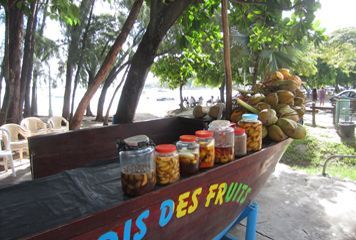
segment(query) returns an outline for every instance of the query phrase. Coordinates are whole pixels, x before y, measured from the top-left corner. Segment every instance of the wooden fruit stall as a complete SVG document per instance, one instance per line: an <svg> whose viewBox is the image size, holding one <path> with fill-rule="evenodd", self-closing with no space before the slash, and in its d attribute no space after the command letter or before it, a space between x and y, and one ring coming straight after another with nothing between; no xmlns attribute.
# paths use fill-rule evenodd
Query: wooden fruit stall
<svg viewBox="0 0 356 240"><path fill-rule="evenodd" d="M117 158L116 140L139 134L145 134L158 144L177 141L180 134L191 134L205 127L204 121L181 118L170 118L143 122L88 129L52 135L35 136L29 139L32 173L34 180L6 188L0 189L0 239L147 239L185 239L212 239L230 224L256 195L274 170L276 165L291 141L291 138L278 143L267 143L262 150L222 165L206 170L202 170L190 177L182 178L177 182L166 186L157 186L153 191L138 197L130 198L125 196L122 191L120 177L120 165Z"/></svg>

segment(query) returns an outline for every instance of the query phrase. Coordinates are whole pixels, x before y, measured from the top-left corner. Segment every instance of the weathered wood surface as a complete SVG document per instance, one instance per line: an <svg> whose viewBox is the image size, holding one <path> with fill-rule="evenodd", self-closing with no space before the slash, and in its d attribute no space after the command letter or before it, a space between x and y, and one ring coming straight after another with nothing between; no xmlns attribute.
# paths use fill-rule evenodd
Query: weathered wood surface
<svg viewBox="0 0 356 240"><path fill-rule="evenodd" d="M63 171L80 167L95 163L99 161L111 160L117 158L117 154L116 143L117 139L121 139L140 134L145 134L153 140L156 144L167 143L172 143L178 140L180 135L185 134L193 134L197 130L204 129L204 123L198 120L182 118L170 118L127 124L123 124L80 130L57 134L36 136L29 138L29 144L31 165L32 177L35 179L55 174Z"/></svg>
<svg viewBox="0 0 356 240"><path fill-rule="evenodd" d="M122 203L117 206L67 224L59 228L50 230L46 232L30 238L31 239L97 239L103 234L108 231L117 231L119 239L123 239L124 222L130 218L134 222L140 213L147 209L150 209L150 216L146 219L147 233L144 239L172 239L172 235L176 239L211 239L226 227L243 209L246 204L254 198L273 171L278 161L291 140L286 140L256 153L224 165L219 166L191 177L136 198L131 199ZM199 205L196 211L181 218L176 218L175 213L171 221L163 228L159 226L160 208L161 203L167 199L172 199L177 207L178 202L178 196L183 193L191 190L191 192L200 187L204 188L203 192L198 198ZM247 184L252 190L242 205L236 201L214 205L214 198L209 207L205 207L209 186L213 184L225 182L229 185L229 183L234 182ZM133 227L131 237L138 230ZM188 206L192 203L188 199Z"/></svg>
<svg viewBox="0 0 356 240"><path fill-rule="evenodd" d="M223 165L218 165L211 169L202 171L195 175L181 180L176 183L163 187L159 187L155 190L142 196L120 202L115 206L69 222L58 227L27 237L27 239L97 239L109 231L115 232L119 239L124 239L125 222L132 219L132 226L129 230L131 240L134 234L140 232L135 222L142 212L149 209L149 216L142 220L147 230L143 239L211 239L224 229L230 222L238 216L246 205L254 198L275 168L277 163L292 140L288 139L280 143L272 144L257 152ZM126 137L138 134L146 134L157 143L175 142L180 134L190 134L203 127L203 122L194 120L174 118L169 119L153 121L95 129L78 131L65 134L60 134L49 137L35 137L30 139L31 159L33 164L35 177L41 177L88 164L93 163L99 159L105 160L115 158L117 153L115 144L117 137ZM246 186L245 192L240 189L236 201L227 201L226 190L219 201L218 193L221 185L230 186L231 183L237 183L242 186ZM158 224L162 212L161 205L164 201L169 199L174 201L174 213L168 224L162 227ZM190 192L188 197L182 199L187 205L182 208L187 212L182 218L177 216L178 207L182 193ZM197 195L196 202L192 200L193 192L199 188L203 190ZM188 214L188 208L196 203L196 210ZM214 194L207 207L209 197L209 192ZM215 184L219 184L217 189L211 189ZM107 144L111 140L114 144Z"/></svg>

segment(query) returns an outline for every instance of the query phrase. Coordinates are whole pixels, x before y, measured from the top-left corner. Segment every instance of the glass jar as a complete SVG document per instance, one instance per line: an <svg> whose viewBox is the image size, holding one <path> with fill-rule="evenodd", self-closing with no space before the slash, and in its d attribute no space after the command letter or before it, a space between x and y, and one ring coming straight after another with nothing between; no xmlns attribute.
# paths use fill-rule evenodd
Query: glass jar
<svg viewBox="0 0 356 240"><path fill-rule="evenodd" d="M215 146L215 163L226 163L231 161L234 160L234 130L231 126L231 125L230 121L224 120L215 120L209 124L209 130L214 132Z"/></svg>
<svg viewBox="0 0 356 240"><path fill-rule="evenodd" d="M261 121L258 120L258 115L254 114L243 114L241 119L238 123L239 127L244 128L246 132L247 138L247 150L248 152L252 151L257 151L261 150L262 146L262 125Z"/></svg>
<svg viewBox="0 0 356 240"><path fill-rule="evenodd" d="M155 149L155 157L156 167L157 181L158 183L163 185L175 182L180 178L179 162L179 158L178 154L176 150L176 146L171 144L160 144L162 145L157 145Z"/></svg>
<svg viewBox="0 0 356 240"><path fill-rule="evenodd" d="M179 156L180 171L181 175L185 175L185 176L193 174L199 171L199 145L196 141L196 136L192 135L183 135L181 136L180 137L180 141L177 142L176 145Z"/></svg>
<svg viewBox="0 0 356 240"><path fill-rule="evenodd" d="M141 195L152 190L156 183L156 178L154 156L154 144L147 136L143 135L137 135L117 142L117 148L119 153L119 157L121 169L121 182L123 191L126 195L131 196L136 196Z"/></svg>
<svg viewBox="0 0 356 240"><path fill-rule="evenodd" d="M199 145L199 168L210 168L214 166L215 152L215 141L213 135L214 133L210 131L204 130L200 130L195 132L195 134L197 138L196 140Z"/></svg>
<svg viewBox="0 0 356 240"><path fill-rule="evenodd" d="M243 156L247 154L247 150L246 146L247 140L247 136L245 132L245 129L241 128L235 128L234 131L234 144L235 156L239 157Z"/></svg>

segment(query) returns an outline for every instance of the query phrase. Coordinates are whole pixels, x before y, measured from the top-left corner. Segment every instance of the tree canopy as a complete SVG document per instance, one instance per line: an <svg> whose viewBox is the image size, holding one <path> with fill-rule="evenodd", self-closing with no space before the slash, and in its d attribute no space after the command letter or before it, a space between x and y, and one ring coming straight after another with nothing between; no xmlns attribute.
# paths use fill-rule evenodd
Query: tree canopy
<svg viewBox="0 0 356 240"><path fill-rule="evenodd" d="M5 40L1 47L2 65L0 77L5 80L6 86L2 112L7 121L19 122L24 115L36 114L36 90L43 79L53 79L52 86L60 79L66 84L62 112L63 116L70 118L74 113L75 90L77 85L90 90L74 117L73 126L78 127L85 110L90 111L90 101L95 92L102 86L98 114L102 115L107 90L121 70L128 66L128 72L116 113L120 122L132 121L147 75L150 70L161 79L163 85L173 89L182 88L187 83L220 88L221 100L224 96L225 80L221 23L221 0L196 1L192 0L168 1L155 0L143 1L142 8L137 7L138 0L84 0L76 1L58 0L8 1L2 0L0 4L0 21L5 27ZM326 38L324 31L315 19L315 12L320 7L319 0L229 0L229 15L232 74L235 85L254 84L268 73L284 66L301 75L308 86L337 85L351 86L355 81L355 28L338 30ZM45 26L48 18L60 23L61 35L60 40L56 42L45 37ZM120 41L121 47L116 49L109 62L110 48L124 28L124 36ZM61 64L56 77L51 77L49 62L54 59ZM96 13L96 4L106 4L112 10L104 13ZM130 19L130 28L125 28L124 23L132 9L136 5L135 17ZM95 77L104 65L105 71L100 73L100 81L94 81ZM248 78L243 82L244 72Z"/></svg>

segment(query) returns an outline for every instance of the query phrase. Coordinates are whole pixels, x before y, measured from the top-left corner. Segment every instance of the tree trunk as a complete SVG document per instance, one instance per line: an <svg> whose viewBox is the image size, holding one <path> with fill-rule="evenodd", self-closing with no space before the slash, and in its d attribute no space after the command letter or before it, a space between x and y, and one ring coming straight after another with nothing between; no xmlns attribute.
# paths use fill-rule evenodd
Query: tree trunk
<svg viewBox="0 0 356 240"><path fill-rule="evenodd" d="M72 117L72 114L74 110L75 95L76 95L77 88L79 81L81 68L83 66L79 65L78 66L75 78L74 83L72 94L71 106L70 110L69 119L73 118Z"/></svg>
<svg viewBox="0 0 356 240"><path fill-rule="evenodd" d="M98 103L96 119L94 120L99 121L104 121L103 111L104 107L105 100L107 91L109 87L113 82L116 78L117 76L128 63L129 65L129 61L117 68L113 68L105 81L99 98Z"/></svg>
<svg viewBox="0 0 356 240"><path fill-rule="evenodd" d="M140 11L141 7L143 3L143 0L136 0L133 5L129 14L124 24L120 33L116 39L114 44L111 48L94 80L93 84L89 87L78 106L75 115L71 121L70 128L72 129L76 129L80 128L80 124L83 118L84 112L89 104L90 100L100 86L101 83L105 80L113 65L119 52L134 24Z"/></svg>
<svg viewBox="0 0 356 240"><path fill-rule="evenodd" d="M222 16L223 37L224 43L224 62L225 70L226 92L226 117L229 119L232 111L232 76L231 65L230 50L230 46L229 27L227 11L228 5L228 0L221 0L222 4L222 10L221 8Z"/></svg>
<svg viewBox="0 0 356 240"><path fill-rule="evenodd" d="M20 109L23 109L25 97L27 89L30 89L32 76L33 66L34 51L35 41L35 34L37 22L38 5L36 0L30 3L30 14L28 17L26 31L24 46L24 52L22 64L21 79L21 88ZM30 112L30 106L25 106L24 111L24 115L28 116Z"/></svg>
<svg viewBox="0 0 356 240"><path fill-rule="evenodd" d="M24 117L26 117L31 116L32 112L31 101L32 101L31 96L31 80L30 79L27 83L25 94L24 105ZM42 38L46 21L47 15L47 9L49 0L45 0L47 1L42 5L43 9L43 14L41 22L38 33L38 38ZM42 63L43 62L38 61L34 61L34 58L32 58L32 66L35 68L30 71L33 78L36 76L38 78L38 74L37 74L40 70ZM35 106L36 112L37 115L37 106ZM37 11L38 11L41 9L38 7ZM33 44L35 44L35 41L33 41ZM35 34L37 33L34 30ZM37 12L37 16L38 16L38 12ZM33 72L37 72L36 74ZM36 78L36 82L37 82L37 79Z"/></svg>
<svg viewBox="0 0 356 240"><path fill-rule="evenodd" d="M128 65L122 78L120 82L116 88L113 94L109 103L109 105L107 109L103 124L104 125L108 125L108 120L111 107L113 103L115 97L117 93L124 81L127 75L130 65Z"/></svg>
<svg viewBox="0 0 356 240"><path fill-rule="evenodd" d="M74 110L74 105L76 92L78 84L80 79L80 75L83 63L84 57L84 52L86 48L86 42L88 34L88 31L91 23L93 12L94 5L95 1L93 1L91 6L89 15L87 23L84 31L83 36L81 40L81 49L79 58L77 66L77 69L75 77L73 90L72 97L70 114L70 118L71 120Z"/></svg>
<svg viewBox="0 0 356 240"><path fill-rule="evenodd" d="M259 53L257 53L255 58L254 65L254 69L252 81L252 86L254 86L256 84L257 80L258 73L259 69Z"/></svg>
<svg viewBox="0 0 356 240"><path fill-rule="evenodd" d="M86 109L86 111L85 116L89 116L90 117L94 116L94 115L91 109L90 104L89 104Z"/></svg>
<svg viewBox="0 0 356 240"><path fill-rule="evenodd" d="M9 1L8 6L9 30L9 50L8 54L9 60L9 101L7 110L7 122L19 123L21 119L22 106L20 106L20 92L21 83L20 79L21 69L21 52L23 39L23 35L22 31L23 27L23 13L17 6L17 1Z"/></svg>
<svg viewBox="0 0 356 240"><path fill-rule="evenodd" d="M5 11L5 26L4 47L4 53L2 69L3 76L6 83L5 90L4 98L2 103L1 112L1 116L0 121L1 125L5 124L7 119L7 114L9 105L9 101L10 95L9 97L10 92L9 83L10 82L9 78L9 28L9 24L8 9L4 7Z"/></svg>
<svg viewBox="0 0 356 240"><path fill-rule="evenodd" d="M115 78L110 76L105 80L105 81L99 97L98 102L97 112L96 119L94 120L99 121L103 121L104 119L103 112L105 101L107 91L110 85L111 85Z"/></svg>
<svg viewBox="0 0 356 240"><path fill-rule="evenodd" d="M340 75L338 70L337 72L335 82L335 92L339 93L338 92L340 91L339 86L339 77Z"/></svg>
<svg viewBox="0 0 356 240"><path fill-rule="evenodd" d="M51 69L50 64L47 63L49 76L48 77L48 86L49 100L48 98L49 102L49 106L48 113L49 117L52 117L53 116L52 103L52 86Z"/></svg>
<svg viewBox="0 0 356 240"><path fill-rule="evenodd" d="M162 3L158 0L151 0L151 4L150 21L141 42L138 47L136 52L133 57L131 66L122 91L116 114L117 123L127 123L133 121L135 113L145 82L148 73L152 64L160 43L167 32L177 19L187 8L194 0L184 0Z"/></svg>
<svg viewBox="0 0 356 240"><path fill-rule="evenodd" d="M63 103L62 116L67 119L69 118L70 114L70 107L71 97L73 74L74 69L78 62L79 58L79 44L81 34L86 23L90 8L92 5L94 0L82 0L80 7L81 12L80 20L81 20L80 24L76 26L71 28L70 35L70 43L68 49L68 55L66 73L66 77L64 97Z"/></svg>
<svg viewBox="0 0 356 240"><path fill-rule="evenodd" d="M180 84L179 88L180 98L180 104L179 105L181 110L185 109L184 108L184 104L183 93L183 88L184 84Z"/></svg>
<svg viewBox="0 0 356 240"><path fill-rule="evenodd" d="M89 78L88 79L88 88L90 88L93 83L95 75L95 73L94 72L90 72L89 70L88 74ZM90 105L90 99L88 105L86 109L86 114L84 115L89 116L94 116L94 115L91 110Z"/></svg>
<svg viewBox="0 0 356 240"><path fill-rule="evenodd" d="M38 115L37 97L37 85L38 77L38 73L35 69L33 79L32 91L31 98L31 116L34 116Z"/></svg>
<svg viewBox="0 0 356 240"><path fill-rule="evenodd" d="M104 119L103 112L104 106L107 90L112 83L115 79L116 77L122 70L126 65L130 63L130 60L128 61L124 64L122 64L123 60L127 57L131 50L130 49L136 46L142 38L142 33L144 29L141 29L136 35L133 41L133 43L125 53L121 56L116 65L110 72L107 78L104 83L99 99L98 104L96 119L96 121L103 121Z"/></svg>
<svg viewBox="0 0 356 240"><path fill-rule="evenodd" d="M5 61L6 57L3 57L3 58L0 71L0 107L2 102L2 100L1 96L2 88L3 85L2 84L4 76L5 65ZM6 55L5 53L4 55ZM2 126L2 123L1 124Z"/></svg>
<svg viewBox="0 0 356 240"><path fill-rule="evenodd" d="M220 85L219 89L221 102L225 103L225 77L224 79L221 83L221 87Z"/></svg>

